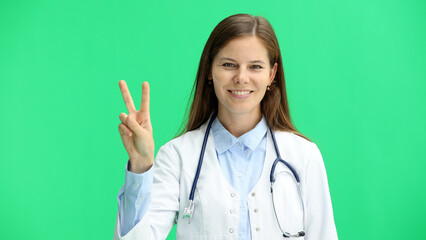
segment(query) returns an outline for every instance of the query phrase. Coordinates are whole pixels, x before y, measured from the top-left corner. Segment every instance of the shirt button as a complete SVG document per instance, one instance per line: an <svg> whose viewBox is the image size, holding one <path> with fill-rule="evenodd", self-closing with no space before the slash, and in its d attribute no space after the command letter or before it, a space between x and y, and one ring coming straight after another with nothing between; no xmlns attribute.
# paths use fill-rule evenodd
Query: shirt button
<svg viewBox="0 0 426 240"><path fill-rule="evenodd" d="M256 195L255 192L252 192L251 195L253 197Z"/></svg>
<svg viewBox="0 0 426 240"><path fill-rule="evenodd" d="M240 173L239 172L237 176L240 177L243 175Z"/></svg>
<svg viewBox="0 0 426 240"><path fill-rule="evenodd" d="M234 209L230 209L230 213L232 214L236 211Z"/></svg>
<svg viewBox="0 0 426 240"><path fill-rule="evenodd" d="M231 233L235 232L234 231L233 228L230 228L229 231Z"/></svg>
<svg viewBox="0 0 426 240"><path fill-rule="evenodd" d="M260 230L259 226L258 228L257 226L256 231L259 232Z"/></svg>
<svg viewBox="0 0 426 240"><path fill-rule="evenodd" d="M231 193L231 197L235 197L235 193Z"/></svg>
<svg viewBox="0 0 426 240"><path fill-rule="evenodd" d="M257 213L258 211L257 207L256 209L255 207L254 212Z"/></svg>
<svg viewBox="0 0 426 240"><path fill-rule="evenodd" d="M138 183L135 182L133 185L134 187L138 187Z"/></svg>

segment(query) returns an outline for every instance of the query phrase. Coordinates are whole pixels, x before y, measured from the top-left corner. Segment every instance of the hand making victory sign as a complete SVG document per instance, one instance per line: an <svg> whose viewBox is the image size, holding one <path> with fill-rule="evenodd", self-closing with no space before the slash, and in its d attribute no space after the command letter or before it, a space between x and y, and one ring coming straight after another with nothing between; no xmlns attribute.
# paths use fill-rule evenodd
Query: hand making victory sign
<svg viewBox="0 0 426 240"><path fill-rule="evenodd" d="M129 156L130 162L130 171L136 173L142 173L148 170L152 166L154 159L154 144L152 127L150 119L149 106L149 85L147 81L142 84L142 97L140 109L138 112L136 109L125 81L121 80L119 83L120 89L129 114L122 113L118 116L121 122L118 127L124 146Z"/></svg>

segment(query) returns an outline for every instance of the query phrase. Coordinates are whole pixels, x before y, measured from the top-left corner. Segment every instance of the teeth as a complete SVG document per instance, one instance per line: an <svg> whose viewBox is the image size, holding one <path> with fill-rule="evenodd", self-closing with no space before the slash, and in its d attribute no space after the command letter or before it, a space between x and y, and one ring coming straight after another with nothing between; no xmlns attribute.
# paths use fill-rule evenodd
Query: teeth
<svg viewBox="0 0 426 240"><path fill-rule="evenodd" d="M230 91L234 94L239 95L246 95L250 93L250 91Z"/></svg>

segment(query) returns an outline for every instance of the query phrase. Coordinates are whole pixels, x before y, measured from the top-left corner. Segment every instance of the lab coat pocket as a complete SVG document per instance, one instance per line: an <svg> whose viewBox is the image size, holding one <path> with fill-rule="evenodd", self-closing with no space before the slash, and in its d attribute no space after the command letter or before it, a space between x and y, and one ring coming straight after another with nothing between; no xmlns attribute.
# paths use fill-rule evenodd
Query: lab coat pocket
<svg viewBox="0 0 426 240"><path fill-rule="evenodd" d="M304 215L302 203L301 198L299 191L297 182L291 171L284 166L277 167L275 174L275 181L273 189L273 203L275 210L279 226L283 232L287 232L291 234L295 234L299 232L304 230L303 215Z"/></svg>

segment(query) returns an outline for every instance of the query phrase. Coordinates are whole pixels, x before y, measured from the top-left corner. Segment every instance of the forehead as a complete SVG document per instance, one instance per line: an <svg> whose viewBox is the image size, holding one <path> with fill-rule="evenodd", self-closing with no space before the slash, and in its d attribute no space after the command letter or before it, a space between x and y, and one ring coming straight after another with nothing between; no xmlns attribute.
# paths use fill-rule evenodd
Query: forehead
<svg viewBox="0 0 426 240"><path fill-rule="evenodd" d="M268 56L267 49L259 38L255 36L245 36L239 37L231 40L224 46L220 50L214 59L218 60L221 58L231 58L237 61L245 61L262 60L266 62L268 60Z"/></svg>

